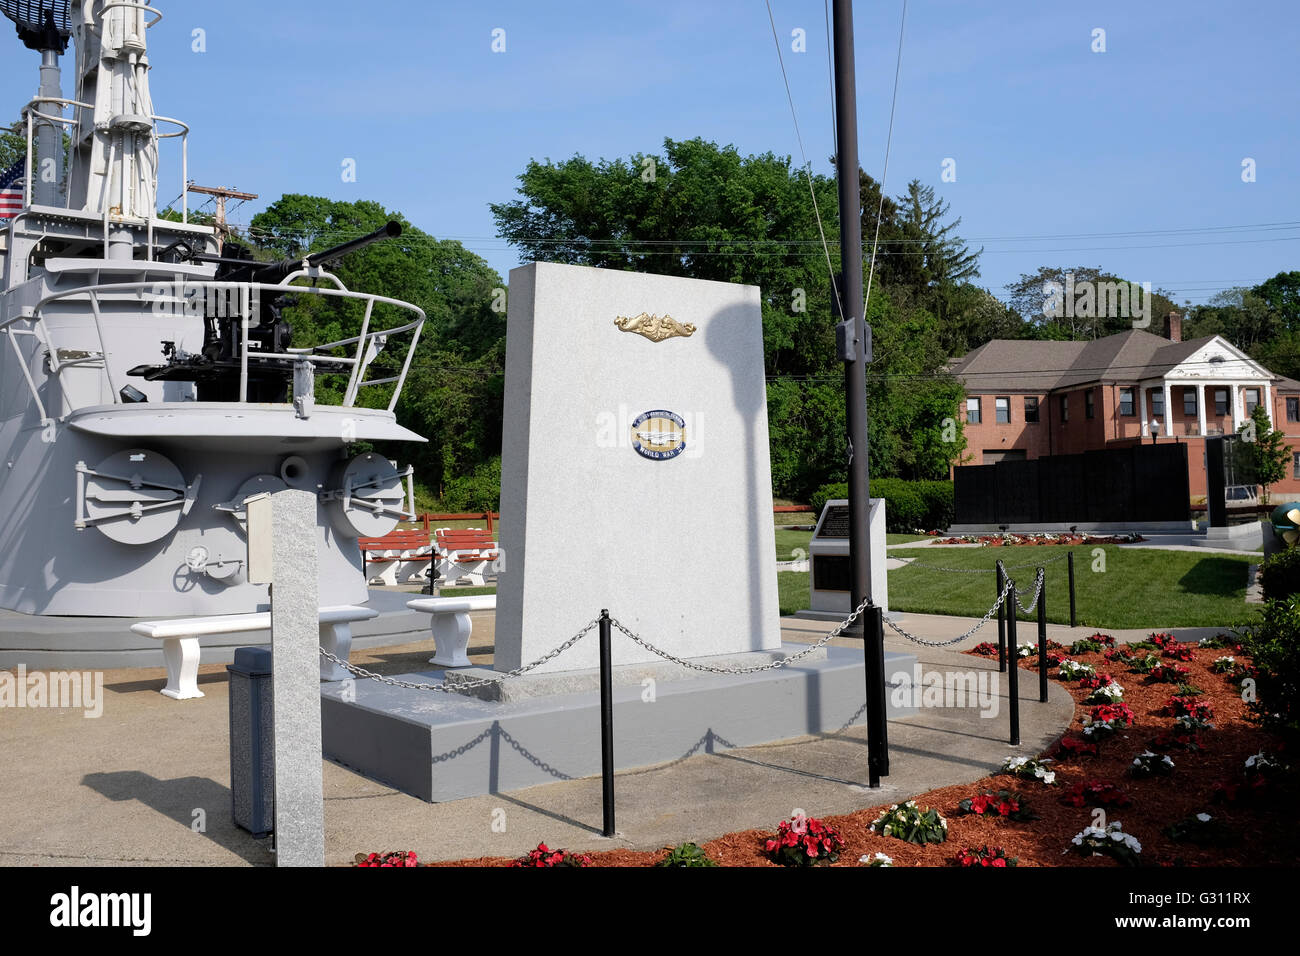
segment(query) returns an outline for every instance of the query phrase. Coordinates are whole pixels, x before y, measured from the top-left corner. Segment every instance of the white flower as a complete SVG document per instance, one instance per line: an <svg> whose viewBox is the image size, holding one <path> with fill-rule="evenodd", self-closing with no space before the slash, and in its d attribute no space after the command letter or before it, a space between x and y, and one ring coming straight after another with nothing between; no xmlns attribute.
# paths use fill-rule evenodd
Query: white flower
<svg viewBox="0 0 1300 956"><path fill-rule="evenodd" d="M1044 783L1049 784L1054 784L1055 780L1055 772L1049 772L1042 777Z"/></svg>
<svg viewBox="0 0 1300 956"><path fill-rule="evenodd" d="M1195 816L1199 821L1203 823L1211 821L1211 815L1204 813L1199 813Z"/></svg>

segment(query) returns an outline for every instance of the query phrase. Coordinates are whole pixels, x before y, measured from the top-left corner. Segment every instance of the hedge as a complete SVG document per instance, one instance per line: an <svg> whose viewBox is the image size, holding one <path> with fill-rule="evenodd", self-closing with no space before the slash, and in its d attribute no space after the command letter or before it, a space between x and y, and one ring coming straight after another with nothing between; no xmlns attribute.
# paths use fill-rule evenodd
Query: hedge
<svg viewBox="0 0 1300 956"><path fill-rule="evenodd" d="M886 530L890 533L909 533L917 531L944 530L950 525L954 516L953 482L949 481L912 481L894 478L877 478L870 481L871 497L886 499ZM827 500L848 498L847 484L841 482L821 486L811 497L810 506L818 516Z"/></svg>

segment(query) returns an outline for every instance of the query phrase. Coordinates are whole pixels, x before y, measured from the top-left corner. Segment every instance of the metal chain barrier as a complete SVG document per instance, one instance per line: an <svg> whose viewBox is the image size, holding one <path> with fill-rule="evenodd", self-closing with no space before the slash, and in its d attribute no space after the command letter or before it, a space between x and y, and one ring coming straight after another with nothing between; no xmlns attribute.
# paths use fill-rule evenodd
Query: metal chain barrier
<svg viewBox="0 0 1300 956"><path fill-rule="evenodd" d="M1045 572L1040 570L1036 577L1036 584L1031 604L1027 607L1020 604L1018 597L1019 589L1014 589L1014 599L1016 607L1024 614L1029 614L1033 612L1044 587Z"/></svg>
<svg viewBox="0 0 1300 956"><path fill-rule="evenodd" d="M1004 603L1014 587L1014 583L1008 578L1000 595L995 603L977 624L961 635L948 641L930 641L911 634L887 618L883 622L901 636L918 644L929 647L947 647L961 642L972 636L986 624Z"/></svg>
<svg viewBox="0 0 1300 956"><path fill-rule="evenodd" d="M688 668L704 672L726 674L745 674L780 668L798 660L817 650L842 633L865 609L870 603L870 598L866 598L844 621L818 641L803 650L782 659L765 664L745 667L721 667L702 664L675 656L655 646L631 631L616 619L611 618L611 624L635 643L664 659Z"/></svg>
<svg viewBox="0 0 1300 956"><path fill-rule="evenodd" d="M501 683L505 680L523 675L556 657L575 644L600 623L598 619L593 619L573 636L547 654L528 664L497 677L456 683L451 685L410 682L383 676L352 664L320 647L319 651L322 656L360 678L373 680L396 687L419 690L428 690L450 693Z"/></svg>

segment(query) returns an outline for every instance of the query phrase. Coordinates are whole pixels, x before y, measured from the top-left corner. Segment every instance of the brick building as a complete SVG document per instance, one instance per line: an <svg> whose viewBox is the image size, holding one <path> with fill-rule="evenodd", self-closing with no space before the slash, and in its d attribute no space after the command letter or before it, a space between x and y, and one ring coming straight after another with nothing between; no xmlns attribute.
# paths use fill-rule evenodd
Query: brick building
<svg viewBox="0 0 1300 956"><path fill-rule="evenodd" d="M965 407L961 409L967 446L962 464L982 464L1119 447L1142 441L1180 441L1187 444L1191 495L1205 495L1204 437L1234 433L1258 403L1265 404L1273 424L1292 440L1292 465L1286 479L1270 488L1274 495L1300 492L1300 382L1276 375L1217 335L1182 342L1180 314L1169 314L1165 338L1137 329L1094 340L1077 342L992 340L956 361L950 370L965 387Z"/></svg>

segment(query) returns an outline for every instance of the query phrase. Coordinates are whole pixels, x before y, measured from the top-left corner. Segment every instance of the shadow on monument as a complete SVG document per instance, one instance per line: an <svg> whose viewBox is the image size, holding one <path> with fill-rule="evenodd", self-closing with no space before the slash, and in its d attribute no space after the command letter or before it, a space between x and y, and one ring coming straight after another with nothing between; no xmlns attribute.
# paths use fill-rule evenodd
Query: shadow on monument
<svg viewBox="0 0 1300 956"><path fill-rule="evenodd" d="M162 780L143 772L133 770L85 774L80 782L114 802L135 800L194 832L195 837L210 840L252 864L271 865L270 840L257 840L234 824L231 818L231 789L208 778L193 776ZM204 812L204 831L193 831L196 809Z"/></svg>
<svg viewBox="0 0 1300 956"><path fill-rule="evenodd" d="M762 448L769 478L768 487L760 489L757 484L754 466L747 469L744 505L752 511L762 507L771 521L770 457L766 419L766 382L741 381L732 372L732 388L735 407L747 423L745 438L745 461L756 462L758 449ZM759 329L746 328L747 323L752 323L753 309L735 306L720 310L707 325L706 342L710 351L728 366L737 347L762 348L761 317ZM764 624L761 611L762 603L756 596L762 593L765 566L770 563L771 541L755 541L754 521L747 521L746 564L745 570L750 598L748 623L751 650L761 650ZM756 434L761 424L762 435ZM759 368L764 367L760 355Z"/></svg>

